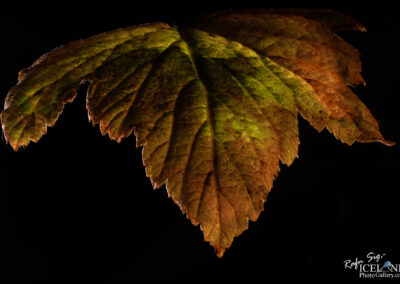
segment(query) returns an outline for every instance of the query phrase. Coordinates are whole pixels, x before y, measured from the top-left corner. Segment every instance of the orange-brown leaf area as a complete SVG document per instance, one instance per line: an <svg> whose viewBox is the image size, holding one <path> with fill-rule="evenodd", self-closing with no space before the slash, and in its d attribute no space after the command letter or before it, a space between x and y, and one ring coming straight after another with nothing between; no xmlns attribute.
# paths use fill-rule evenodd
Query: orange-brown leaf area
<svg viewBox="0 0 400 284"><path fill-rule="evenodd" d="M344 143L379 141L388 145L393 143L384 139L374 118L367 108L349 87L364 83L358 51L339 37L334 31L349 30L366 30L361 24L347 16L327 10L273 9L215 13L201 18L194 28L178 28L159 23L124 28L67 44L44 55L29 68L19 73L19 83L9 91L1 117L5 137L15 150L39 139L55 123L65 104L75 98L77 89L82 81L91 82L87 95L87 107L92 124L99 124L102 133L119 142L134 132L138 146L143 146L143 163L155 189L165 184L169 195L195 225L200 225L206 239L216 250L220 258L237 236L247 229L249 220L257 220L279 171L279 161L289 166L297 156L299 141L297 122L298 112L319 131L326 128Z"/></svg>
<svg viewBox="0 0 400 284"><path fill-rule="evenodd" d="M309 84L312 88L317 100L325 109L326 116L322 122L316 122L303 111L299 111L316 129L321 130L324 126L343 142L352 145L355 141L364 142L378 141L391 145L392 141L386 141L380 133L378 124L368 109L349 87L365 83L361 75L361 62L359 52L353 47L340 38L334 31L347 30L355 30L366 31L365 27L361 24L347 16L327 10L282 9L284 10L252 10L236 12L224 12L207 15L198 22L198 28L224 36L229 39L237 41L293 72Z"/></svg>

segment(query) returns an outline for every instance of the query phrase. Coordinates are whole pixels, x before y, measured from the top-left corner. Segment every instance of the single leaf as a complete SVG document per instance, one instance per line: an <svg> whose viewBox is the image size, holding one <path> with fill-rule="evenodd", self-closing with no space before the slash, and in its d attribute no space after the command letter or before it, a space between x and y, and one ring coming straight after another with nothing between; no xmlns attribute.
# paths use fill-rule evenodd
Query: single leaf
<svg viewBox="0 0 400 284"><path fill-rule="evenodd" d="M1 118L5 137L15 150L39 139L49 126L53 126L65 104L75 98L77 88L82 81L91 81L87 96L87 107L91 123L100 125L101 132L118 141L134 132L137 139L137 146L143 146L143 162L155 189L166 183L168 193L195 225L200 224L205 239L216 249L219 257L231 245L234 238L248 228L248 220L257 220L279 169L279 160L289 166L297 156L298 138L297 115L299 111L318 131L326 127L346 143L374 141L386 142L380 133L376 122L368 110L346 86L345 82L361 83L358 52L327 29L328 23L320 25L306 17L271 14L266 15L236 14L232 19L227 12L226 16L212 17L201 26L206 30L211 30L209 23L215 22L216 32L226 37L192 28L179 29L160 23L129 27L71 43L45 54L29 68L20 72L19 83L9 91ZM343 17L339 22L343 26L355 24ZM273 47L263 49L269 41Z"/></svg>

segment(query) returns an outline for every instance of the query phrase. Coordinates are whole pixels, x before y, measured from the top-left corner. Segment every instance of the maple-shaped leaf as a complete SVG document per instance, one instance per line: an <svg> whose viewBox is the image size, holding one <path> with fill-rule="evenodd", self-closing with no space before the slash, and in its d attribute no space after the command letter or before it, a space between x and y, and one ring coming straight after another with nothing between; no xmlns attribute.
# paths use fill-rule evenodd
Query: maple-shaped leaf
<svg viewBox="0 0 400 284"><path fill-rule="evenodd" d="M219 257L232 243L234 238L248 228L248 220L257 220L279 169L279 161L289 166L296 157L299 143L297 121L298 112L320 131L326 127L345 143L376 141L392 144L381 136L377 123L368 110L346 85L363 83L358 52L330 30L362 29L361 25L348 17L328 11L314 12L303 10L269 10L219 13L207 17L194 28L178 28L159 23L129 27L70 43L45 54L29 68L20 72L18 84L9 91L1 117L5 137L15 150L31 141L37 141L57 119L65 103L73 100L81 81L91 81L87 96L87 106L90 121L100 125L101 132L118 141L134 132L137 138L137 146L143 146L143 161L154 188L166 185L169 194L195 226L200 224L205 239L216 249Z"/></svg>

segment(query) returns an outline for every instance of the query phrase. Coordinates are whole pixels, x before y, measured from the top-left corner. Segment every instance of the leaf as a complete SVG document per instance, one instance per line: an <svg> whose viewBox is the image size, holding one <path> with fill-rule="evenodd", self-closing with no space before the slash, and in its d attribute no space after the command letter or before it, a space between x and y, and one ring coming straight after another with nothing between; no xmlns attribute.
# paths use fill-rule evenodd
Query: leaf
<svg viewBox="0 0 400 284"><path fill-rule="evenodd" d="M168 193L195 225L200 224L205 239L216 249L219 257L232 243L234 238L248 228L248 220L257 220L279 169L279 161L289 166L296 157L299 143L297 121L298 111L319 131L326 127L345 143L376 141L392 144L381 136L377 123L368 110L346 85L363 83L358 52L328 29L363 29L357 22L345 16L324 10L324 22L320 23L318 13L296 10L304 16L293 16L291 10L271 11L230 12L208 16L198 26L202 29L186 28L179 29L160 23L129 27L70 43L45 54L29 68L20 72L18 84L9 91L1 117L5 137L15 150L37 140L55 123L65 104L75 98L77 89L82 81L91 81L87 96L87 108L92 124L99 124L101 132L118 141L134 132L137 139L137 146L143 146L143 163L155 189L166 183Z"/></svg>

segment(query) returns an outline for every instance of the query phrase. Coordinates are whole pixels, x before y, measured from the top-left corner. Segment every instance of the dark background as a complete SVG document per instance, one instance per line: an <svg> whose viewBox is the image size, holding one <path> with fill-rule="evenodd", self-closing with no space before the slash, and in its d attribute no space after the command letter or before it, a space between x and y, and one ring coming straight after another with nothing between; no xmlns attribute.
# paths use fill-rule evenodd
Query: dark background
<svg viewBox="0 0 400 284"><path fill-rule="evenodd" d="M15 153L2 137L0 143L0 182L1 235L7 238L1 244L2 272L0 277L12 277L3 283L147 283L237 283L242 279L247 283L268 283L272 278L341 279L357 280L357 272L344 269L343 260L362 258L369 252L386 253L386 259L400 264L398 223L400 146L387 147L378 143L343 145L326 131L318 133L305 121L300 119L300 156L290 168L283 166L263 212L257 222L251 222L249 230L238 237L222 259L218 259L209 245L203 241L202 231L191 224L167 195L165 188L153 191L141 161L141 149L135 149L135 139L132 135L119 144L101 135L99 129L88 123L84 93L80 92L74 103L68 104L54 127L38 142ZM148 22L163 21L172 24L184 23L203 12L232 8L299 7L299 3L281 2L277 5L255 5L248 1L240 6L229 3L217 6L215 1L192 3L148 3L108 1L103 3L86 3L58 2L29 6L19 3L1 10L0 25L1 30L0 99L1 106L9 88L17 83L17 71L28 66L42 54L64 43L121 27ZM396 10L381 1L366 6L355 2L331 2L324 6L350 15L367 25L368 33L340 33L344 38L360 50L367 87L359 87L355 91L376 117L386 138L400 142L398 127L399 46L397 41L400 25ZM321 4L303 2L303 8L321 7Z"/></svg>

